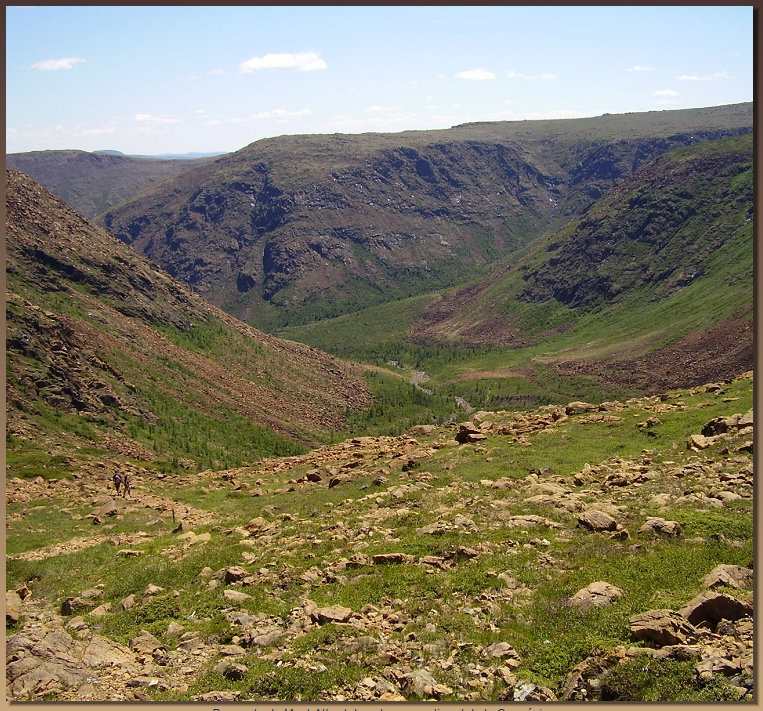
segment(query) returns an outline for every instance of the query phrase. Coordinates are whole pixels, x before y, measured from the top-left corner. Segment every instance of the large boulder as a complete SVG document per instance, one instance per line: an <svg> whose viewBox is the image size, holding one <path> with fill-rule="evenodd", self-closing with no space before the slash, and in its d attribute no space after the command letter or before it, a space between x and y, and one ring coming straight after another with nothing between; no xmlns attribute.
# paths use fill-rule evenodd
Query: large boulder
<svg viewBox="0 0 763 711"><path fill-rule="evenodd" d="M735 565L722 564L717 566L703 579L703 583L706 588L715 588L721 585L727 585L734 588L749 588L752 581L752 570L748 568Z"/></svg>
<svg viewBox="0 0 763 711"><path fill-rule="evenodd" d="M591 509L580 514L578 518L578 523L586 528L590 530L599 532L606 531L615 531L618 526L617 522L613 517L606 513L599 510Z"/></svg>
<svg viewBox="0 0 763 711"><path fill-rule="evenodd" d="M601 581L597 581L576 592L568 602L568 606L584 611L594 607L604 607L609 605L624 595L624 592L619 588L606 582Z"/></svg>
<svg viewBox="0 0 763 711"><path fill-rule="evenodd" d="M481 429L471 423L468 422L459 424L459 429L455 437L456 441L462 444L469 443L473 443L487 439L487 437Z"/></svg>
<svg viewBox="0 0 763 711"><path fill-rule="evenodd" d="M752 605L741 601L729 595L712 591L706 591L696 597L680 610L680 614L695 626L704 625L714 627L723 619L732 621L747 617L752 617L753 613Z"/></svg>
<svg viewBox="0 0 763 711"><path fill-rule="evenodd" d="M349 621L353 613L352 609L339 605L320 608L316 607L310 610L310 615L313 620L321 624L332 622L345 623Z"/></svg>
<svg viewBox="0 0 763 711"><path fill-rule="evenodd" d="M403 682L406 692L410 695L415 695L424 698L429 699L433 698L437 699L452 693L452 690L443 684L438 683L429 671L425 669L417 669L410 673L403 676Z"/></svg>
<svg viewBox="0 0 763 711"><path fill-rule="evenodd" d="M679 537L681 533L681 528L679 522L671 521L658 517L647 517L646 521L638 530L638 534L649 534L662 535L668 537Z"/></svg>
<svg viewBox="0 0 763 711"><path fill-rule="evenodd" d="M6 593L6 623L14 623L19 621L23 611L23 601L19 594L13 590L8 590Z"/></svg>
<svg viewBox="0 0 763 711"><path fill-rule="evenodd" d="M643 642L649 646L663 647L667 645L686 644L693 642L697 636L697 630L685 617L678 612L668 609L657 609L635 615L630 618L630 629L634 638Z"/></svg>

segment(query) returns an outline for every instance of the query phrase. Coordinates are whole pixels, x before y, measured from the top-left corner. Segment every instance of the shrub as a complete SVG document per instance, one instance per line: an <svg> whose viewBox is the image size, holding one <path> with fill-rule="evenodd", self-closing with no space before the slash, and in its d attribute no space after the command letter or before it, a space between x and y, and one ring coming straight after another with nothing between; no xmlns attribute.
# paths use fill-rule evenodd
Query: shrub
<svg viewBox="0 0 763 711"><path fill-rule="evenodd" d="M656 702L668 700L675 702L690 702L737 701L739 696L733 686L725 679L715 676L707 680L702 679L695 674L693 662L685 662L670 660L663 660L658 663L644 658L635 658L617 665L606 674L600 689L600 701Z"/></svg>

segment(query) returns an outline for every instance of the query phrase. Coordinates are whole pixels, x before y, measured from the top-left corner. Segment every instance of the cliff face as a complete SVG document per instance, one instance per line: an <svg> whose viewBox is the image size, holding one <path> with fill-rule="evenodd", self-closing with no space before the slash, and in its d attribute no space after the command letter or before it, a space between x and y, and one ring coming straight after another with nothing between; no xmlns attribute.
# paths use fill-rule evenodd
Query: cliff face
<svg viewBox="0 0 763 711"><path fill-rule="evenodd" d="M751 112L729 106L726 111L662 112L650 122L638 115L571 121L471 125L442 131L352 136L303 136L264 140L159 185L103 216L106 228L230 313L254 324L300 323L455 284L487 274L499 260L510 260L528 247L549 226L583 213L609 189L646 162L670 149L751 130Z"/></svg>

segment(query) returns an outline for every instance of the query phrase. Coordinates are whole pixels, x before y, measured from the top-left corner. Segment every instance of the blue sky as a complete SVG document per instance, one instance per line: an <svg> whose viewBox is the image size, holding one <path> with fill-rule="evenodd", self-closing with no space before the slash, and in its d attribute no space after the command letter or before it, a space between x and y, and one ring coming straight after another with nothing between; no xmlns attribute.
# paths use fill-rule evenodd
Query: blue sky
<svg viewBox="0 0 763 711"><path fill-rule="evenodd" d="M52 149L117 150L130 154L148 154L234 151L262 138L286 134L385 132L445 128L465 122L596 116L601 114L702 107L753 101L753 6L693 6L571 7L523 6L431 7L380 6L116 7L6 6L6 153Z"/></svg>

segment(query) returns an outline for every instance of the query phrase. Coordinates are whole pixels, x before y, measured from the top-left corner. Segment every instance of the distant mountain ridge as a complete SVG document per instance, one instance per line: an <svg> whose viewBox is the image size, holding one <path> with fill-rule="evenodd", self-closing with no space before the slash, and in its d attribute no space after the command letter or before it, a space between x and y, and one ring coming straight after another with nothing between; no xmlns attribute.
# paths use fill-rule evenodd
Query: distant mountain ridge
<svg viewBox="0 0 763 711"><path fill-rule="evenodd" d="M85 218L94 219L107 210L134 196L142 190L167 178L182 172L209 158L196 157L184 162L168 158L128 156L115 151L48 150L6 155L6 167L23 172L55 195L62 199Z"/></svg>
<svg viewBox="0 0 763 711"><path fill-rule="evenodd" d="M107 149L94 151L92 153L108 155L115 155L136 158L159 159L187 160L201 158L215 157L226 154L223 152L191 152L179 154L180 153L152 154L127 154L116 150Z"/></svg>
<svg viewBox="0 0 763 711"><path fill-rule="evenodd" d="M704 109L604 116L592 119L474 124L446 130L381 134L282 137L263 140L173 177L106 213L102 220L107 229L188 284L213 303L248 322L270 330L286 324L307 323L379 303L452 286L489 274L498 264L516 259L545 231L583 213L617 183L654 158L674 148L752 131L752 104Z"/></svg>

